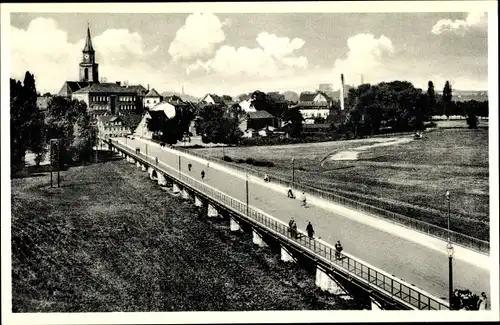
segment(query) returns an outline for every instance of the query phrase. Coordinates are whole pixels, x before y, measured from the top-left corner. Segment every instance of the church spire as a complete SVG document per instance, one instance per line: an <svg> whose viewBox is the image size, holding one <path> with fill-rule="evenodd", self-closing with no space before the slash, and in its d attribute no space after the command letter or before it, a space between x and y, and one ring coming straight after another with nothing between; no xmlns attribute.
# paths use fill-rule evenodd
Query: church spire
<svg viewBox="0 0 500 325"><path fill-rule="evenodd" d="M90 32L89 23L88 25L87 32L87 36L84 49L83 48L83 52L94 52L94 50L92 44L91 36Z"/></svg>

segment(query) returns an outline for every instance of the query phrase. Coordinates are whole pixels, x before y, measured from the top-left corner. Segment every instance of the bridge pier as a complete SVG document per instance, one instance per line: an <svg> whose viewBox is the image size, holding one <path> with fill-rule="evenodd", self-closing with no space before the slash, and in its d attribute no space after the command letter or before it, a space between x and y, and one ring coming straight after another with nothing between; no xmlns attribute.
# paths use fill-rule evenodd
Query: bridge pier
<svg viewBox="0 0 500 325"><path fill-rule="evenodd" d="M297 262L297 261L292 255L290 252L285 246L281 245L280 244L281 256L281 260L285 262Z"/></svg>
<svg viewBox="0 0 500 325"><path fill-rule="evenodd" d="M208 217L217 217L219 214L217 210L212 204L208 204L208 211L207 213Z"/></svg>
<svg viewBox="0 0 500 325"><path fill-rule="evenodd" d="M254 229L252 229L253 237L253 243L259 246L260 247L268 247L268 246L264 241L261 235Z"/></svg>
<svg viewBox="0 0 500 325"><path fill-rule="evenodd" d="M189 192L185 189L187 188L183 188L182 190L182 194L181 195L183 199L187 200L191 199L190 198Z"/></svg>
<svg viewBox="0 0 500 325"><path fill-rule="evenodd" d="M136 166L137 168L141 168L141 163L138 161L136 161Z"/></svg>
<svg viewBox="0 0 500 325"><path fill-rule="evenodd" d="M175 183L173 183L172 188L172 192L175 193L179 193L180 191L180 190L177 184Z"/></svg>
<svg viewBox="0 0 500 325"><path fill-rule="evenodd" d="M134 164L135 163L135 159L131 157L130 156L129 163Z"/></svg>
<svg viewBox="0 0 500 325"><path fill-rule="evenodd" d="M370 297L370 304L371 310L383 310L382 305L372 297Z"/></svg>
<svg viewBox="0 0 500 325"><path fill-rule="evenodd" d="M141 164L141 170L143 171L147 171L147 168L145 164Z"/></svg>
<svg viewBox="0 0 500 325"><path fill-rule="evenodd" d="M165 176L161 172L157 172L158 178L158 185L163 187L167 186L167 184Z"/></svg>
<svg viewBox="0 0 500 325"><path fill-rule="evenodd" d="M195 205L197 207L203 207L203 203L198 196L195 196L194 206Z"/></svg>
<svg viewBox="0 0 500 325"><path fill-rule="evenodd" d="M316 271L316 275L315 284L323 290L324 290L336 295L344 295L347 293L346 292L339 283L328 274L325 269L324 269L318 265Z"/></svg>
<svg viewBox="0 0 500 325"><path fill-rule="evenodd" d="M240 225L234 218L230 216L229 218L230 222L230 231L239 231L241 230L241 226Z"/></svg>

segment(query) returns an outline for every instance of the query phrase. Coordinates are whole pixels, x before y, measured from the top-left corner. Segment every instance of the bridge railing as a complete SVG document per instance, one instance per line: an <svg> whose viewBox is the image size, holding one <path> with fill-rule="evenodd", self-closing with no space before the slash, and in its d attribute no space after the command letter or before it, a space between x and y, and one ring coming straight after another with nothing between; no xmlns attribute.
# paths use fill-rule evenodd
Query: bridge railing
<svg viewBox="0 0 500 325"><path fill-rule="evenodd" d="M489 254L490 248L490 242L450 230L450 232L446 229L430 223L418 220L393 212L364 203L333 193L322 190L303 184L296 182L292 182L285 178L270 174L267 174L272 182L309 194L347 207L366 212L372 215L402 226L418 231L437 238L447 240L448 236L453 243L475 250L479 252ZM201 154L195 151L182 148L175 148L175 149L200 158L227 166L250 174L262 178L265 176L265 172L213 157Z"/></svg>
<svg viewBox="0 0 500 325"><path fill-rule="evenodd" d="M297 244L311 251L351 276L362 280L370 286L382 291L387 295L419 310L449 310L447 305L431 297L423 291L404 283L396 278L374 269L368 266L348 255L341 253L339 258L335 256L336 250L329 245L324 244L313 238L301 235L296 238L292 237L287 225L249 206L244 203L190 177L176 171L172 168L169 169L160 167L154 159L149 157L142 153L137 153L131 149L117 142L113 141L114 145L127 152L129 155L139 157L171 177L179 180L207 196L239 213L245 217L249 218L280 235Z"/></svg>

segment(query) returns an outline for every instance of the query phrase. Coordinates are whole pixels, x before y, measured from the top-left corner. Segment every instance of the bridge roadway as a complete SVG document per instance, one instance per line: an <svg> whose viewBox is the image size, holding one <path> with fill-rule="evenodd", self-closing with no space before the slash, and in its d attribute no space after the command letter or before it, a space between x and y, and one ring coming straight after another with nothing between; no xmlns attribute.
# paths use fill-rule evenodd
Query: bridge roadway
<svg viewBox="0 0 500 325"><path fill-rule="evenodd" d="M443 253L406 239L372 227L338 214L310 205L306 208L301 207L301 201L288 199L285 195L256 182L249 181L249 204L287 223L293 215L299 228L305 229L308 220L313 224L317 236L327 242L332 244L340 239L346 252L413 285L442 299L448 300L448 257ZM244 202L246 201L246 185L245 179L228 173L223 170L209 167L197 157L189 158L181 154L180 165L181 172L201 181L201 170L206 173L204 182L228 195ZM477 293L484 291L490 293L490 276L489 271L462 260L454 258L454 288L465 288ZM140 148L141 153L145 153L174 168L179 169L179 155L171 151L152 144L146 145L144 140L136 139L114 138L124 144L136 148ZM188 170L188 163L192 163L192 170Z"/></svg>

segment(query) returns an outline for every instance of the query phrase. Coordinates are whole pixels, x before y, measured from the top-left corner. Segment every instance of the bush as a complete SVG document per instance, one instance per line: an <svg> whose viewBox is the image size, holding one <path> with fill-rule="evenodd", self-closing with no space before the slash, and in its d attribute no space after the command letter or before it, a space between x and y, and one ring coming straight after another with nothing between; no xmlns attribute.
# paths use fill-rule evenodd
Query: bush
<svg viewBox="0 0 500 325"><path fill-rule="evenodd" d="M233 159L232 158L228 156L225 156L221 159L228 162L233 162Z"/></svg>

